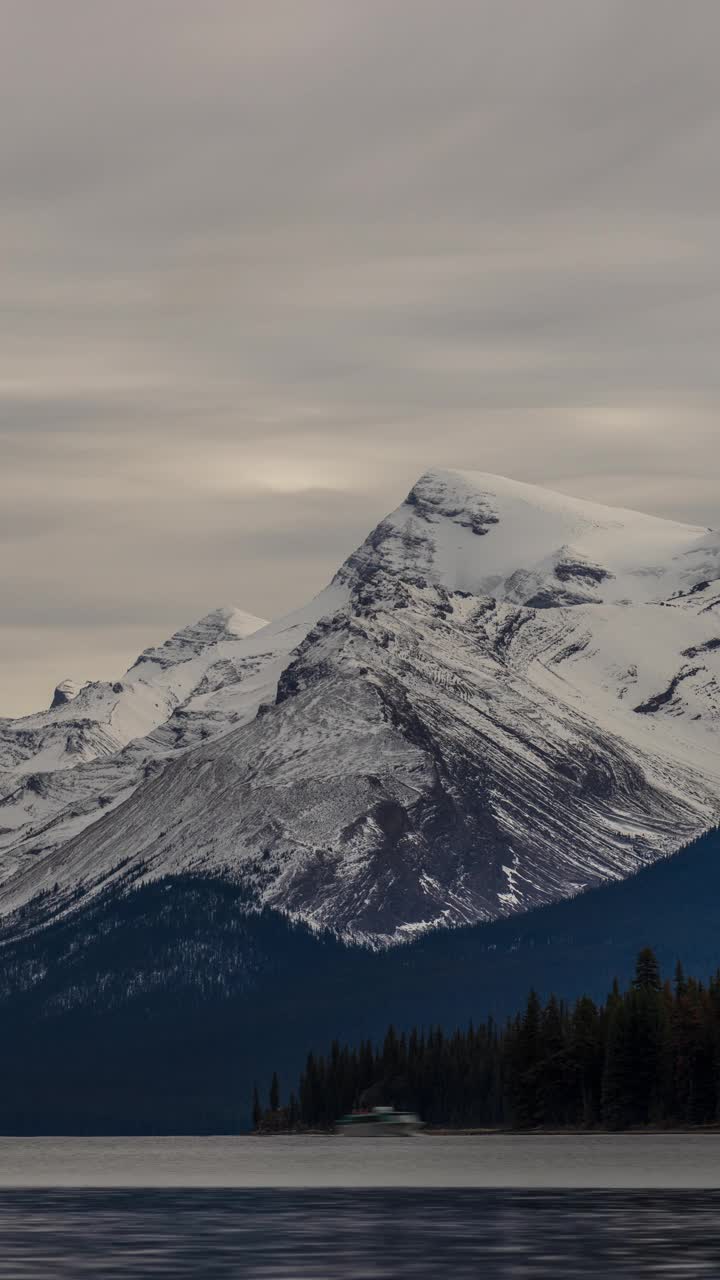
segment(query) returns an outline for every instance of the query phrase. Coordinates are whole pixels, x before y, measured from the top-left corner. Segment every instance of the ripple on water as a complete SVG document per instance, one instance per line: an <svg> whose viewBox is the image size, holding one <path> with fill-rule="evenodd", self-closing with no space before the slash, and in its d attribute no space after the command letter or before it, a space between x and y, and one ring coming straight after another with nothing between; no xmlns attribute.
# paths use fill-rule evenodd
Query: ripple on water
<svg viewBox="0 0 720 1280"><path fill-rule="evenodd" d="M720 1276L720 1192L625 1191L395 1190L118 1190L0 1191L0 1274L19 1280L80 1280L84 1277L123 1280L127 1277L200 1277L204 1280L340 1280L452 1276L453 1280L517 1278L556 1280L609 1276L623 1280Z"/></svg>

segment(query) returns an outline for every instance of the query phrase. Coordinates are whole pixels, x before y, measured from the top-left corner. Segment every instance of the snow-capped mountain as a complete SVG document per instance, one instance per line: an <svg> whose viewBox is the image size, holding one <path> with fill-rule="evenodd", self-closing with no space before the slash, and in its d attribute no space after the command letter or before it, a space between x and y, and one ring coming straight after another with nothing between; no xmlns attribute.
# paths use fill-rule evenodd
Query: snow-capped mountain
<svg viewBox="0 0 720 1280"><path fill-rule="evenodd" d="M67 681L57 688L50 711L13 720L0 720L0 878L5 878L29 863L34 864L132 792L137 785L160 768L169 756L253 717L263 698L273 699L278 675L291 649L305 633L314 616L276 627L237 609L219 609L173 635L163 645L145 650L122 678L113 684L99 682L78 686ZM253 636L262 631L262 643L254 643Z"/></svg>
<svg viewBox="0 0 720 1280"><path fill-rule="evenodd" d="M195 692L219 660L233 658L237 642L267 624L262 620L233 609L220 609L172 636L161 646L144 651L123 678L115 683L89 682L82 686L69 679L57 685L49 711L13 720L0 720L0 771L19 772L70 768L102 755L111 754L133 738L143 736L168 718L175 708Z"/></svg>
<svg viewBox="0 0 720 1280"><path fill-rule="evenodd" d="M6 782L0 813L3 878L0 908L6 914L41 892L58 910L76 888L89 892L120 875L202 870L240 879L263 901L349 933L397 938L433 924L493 918L623 875L680 846L720 816L720 534L581 500L480 473L434 471L422 477L403 504L378 526L307 609L267 626L216 613L143 655L117 685L85 686L72 700L38 716L0 724Z"/></svg>

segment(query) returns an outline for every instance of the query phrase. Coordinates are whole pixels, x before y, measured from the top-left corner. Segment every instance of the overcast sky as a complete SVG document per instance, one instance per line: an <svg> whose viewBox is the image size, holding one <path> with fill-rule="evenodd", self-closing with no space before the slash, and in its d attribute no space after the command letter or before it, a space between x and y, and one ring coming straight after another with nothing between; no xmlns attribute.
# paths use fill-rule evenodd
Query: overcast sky
<svg viewBox="0 0 720 1280"><path fill-rule="evenodd" d="M477 468L699 523L720 525L720 77L720 4L706 0L269 0L0 0L0 304L0 714L17 714L46 705L59 678L117 678L142 648L222 603L274 616L308 598L428 464Z"/></svg>

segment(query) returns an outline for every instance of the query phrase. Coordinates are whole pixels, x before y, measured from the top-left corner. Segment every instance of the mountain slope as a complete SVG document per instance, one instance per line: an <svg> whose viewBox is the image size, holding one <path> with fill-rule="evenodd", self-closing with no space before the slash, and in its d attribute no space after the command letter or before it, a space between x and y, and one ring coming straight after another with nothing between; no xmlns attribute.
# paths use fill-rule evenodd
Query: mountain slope
<svg viewBox="0 0 720 1280"><path fill-rule="evenodd" d="M275 699L231 728L224 711L243 684L231 679L218 693L222 731L204 746L186 732L187 710L181 716L183 752L121 804L79 834L27 861L0 888L0 910L10 912L40 893L53 895L58 910L79 885L91 893L133 864L149 877L190 871L243 880L259 902L280 906L317 925L337 927L355 936L397 939L434 924L467 922L524 910L631 872L686 842L720 814L720 756L717 743L720 665L720 537L703 529L585 502L503 479L467 472L431 472L421 479L401 506L376 528L298 624L275 623L242 643L262 646L272 629L296 642L270 660ZM175 728L171 719L145 740L166 745Z"/></svg>
<svg viewBox="0 0 720 1280"><path fill-rule="evenodd" d="M309 1049L325 1051L333 1040L380 1039L391 1022L400 1030L416 1025L452 1028L492 1016L501 1020L522 1008L531 985L545 998L605 997L615 976L626 983L641 945L654 946L665 974L671 976L679 958L688 972L705 979L718 968L720 910L720 835L714 830L691 847L625 880L515 918L429 934L403 947L380 951L344 946L331 934L316 935L273 912L248 913L244 890L220 880L185 878L156 881L133 892L100 896L44 930L14 942L4 936L0 1015L5 1047L0 1065L0 1132L78 1133L149 1132L231 1132L248 1125L253 1082L265 1084L278 1068L284 1093L297 1080Z"/></svg>
<svg viewBox="0 0 720 1280"><path fill-rule="evenodd" d="M294 645L302 639L324 606L319 599L280 623L267 623L237 609L218 609L172 636L163 645L145 650L122 679L114 683L86 683L72 698L55 698L49 711L0 723L0 881L47 856L132 793L144 780L156 775L173 756L253 718L263 700L273 701L278 678Z"/></svg>
<svg viewBox="0 0 720 1280"><path fill-rule="evenodd" d="M264 621L234 609L218 610L172 636L164 645L144 651L123 678L115 683L89 682L81 687L67 679L57 687L50 710L12 720L0 720L0 777L15 777L27 772L70 768L125 746L132 738L143 736L165 720L222 657L232 658L236 643L266 625Z"/></svg>

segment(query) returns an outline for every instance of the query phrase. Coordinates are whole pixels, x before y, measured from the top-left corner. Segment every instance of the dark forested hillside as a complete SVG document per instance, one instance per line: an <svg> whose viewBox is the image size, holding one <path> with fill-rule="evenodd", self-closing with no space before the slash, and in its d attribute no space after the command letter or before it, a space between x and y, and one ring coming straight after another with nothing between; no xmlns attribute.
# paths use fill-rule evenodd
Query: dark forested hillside
<svg viewBox="0 0 720 1280"><path fill-rule="evenodd" d="M319 936L275 913L250 911L242 892L222 882L183 878L166 880L94 904L33 935L7 945L0 955L0 1022L3 1046L0 1070L0 1130L7 1132L179 1132L236 1131L246 1127L251 1076L274 1053L281 1067L293 1061L294 1026L326 1028L325 1018L312 1015L315 992L332 1000L332 978L361 957L328 934Z"/></svg>
<svg viewBox="0 0 720 1280"><path fill-rule="evenodd" d="M0 953L0 1130L7 1132L182 1132L233 1131L249 1126L253 1081L265 1082L277 1068L283 1095L300 1074L308 1046L381 1037L388 1025L451 1028L514 1015L534 985L541 997L604 999L614 977L629 981L640 946L653 946L665 972L673 972L677 959L696 977L706 979L720 963L720 836L714 831L684 851L628 880L523 916L480 926L431 934L410 945L379 953L346 946L331 934L317 934L272 912L253 913L242 890L222 882L184 877L164 880L76 907L72 914L27 936L7 936Z"/></svg>

